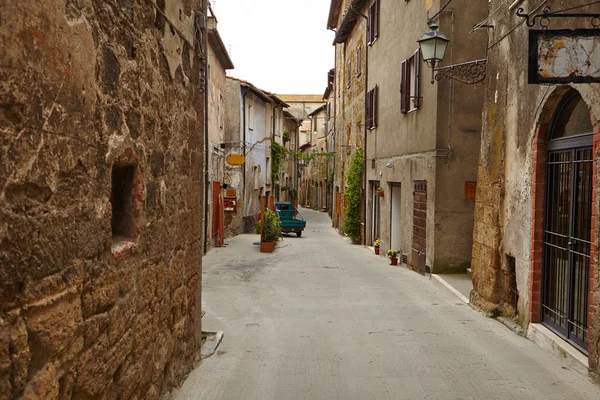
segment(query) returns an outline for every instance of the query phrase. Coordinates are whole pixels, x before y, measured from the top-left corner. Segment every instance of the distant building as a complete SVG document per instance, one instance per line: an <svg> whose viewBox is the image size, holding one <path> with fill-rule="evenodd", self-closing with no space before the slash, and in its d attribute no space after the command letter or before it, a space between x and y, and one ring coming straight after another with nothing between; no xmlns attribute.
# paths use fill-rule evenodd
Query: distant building
<svg viewBox="0 0 600 400"><path fill-rule="evenodd" d="M225 184L225 151L224 147L225 133L225 114L231 112L226 107L224 96L227 83L226 78L226 71L235 68L217 29L217 19L213 14L208 20L208 59L209 69L208 90L208 126L207 149L205 153L207 169L206 173L205 196L206 205L205 212L205 252L224 240L224 203L223 196L226 192L222 188Z"/></svg>

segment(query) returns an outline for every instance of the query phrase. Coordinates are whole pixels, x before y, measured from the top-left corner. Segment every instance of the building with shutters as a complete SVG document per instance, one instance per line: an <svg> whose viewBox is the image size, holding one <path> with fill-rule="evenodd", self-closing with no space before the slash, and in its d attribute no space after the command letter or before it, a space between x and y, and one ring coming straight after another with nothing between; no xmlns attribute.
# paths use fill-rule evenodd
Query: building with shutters
<svg viewBox="0 0 600 400"><path fill-rule="evenodd" d="M482 105L484 90L483 85L469 85L452 80L442 79L432 84L432 71L422 59L417 41L429 29L429 22L439 23L439 28L450 40L443 66L485 58L487 38L485 30L471 32L472 27L487 16L487 0L455 0L444 11L428 22L429 16L434 16L444 2L434 1L430 10L423 1L401 1L372 0L352 2L367 16L365 53L367 59L365 67L366 83L366 232L365 243L371 245L376 238L381 239L381 250L397 249L402 261L418 271L424 271L427 264L434 273L463 272L470 266L473 227L474 195L480 139Z"/></svg>

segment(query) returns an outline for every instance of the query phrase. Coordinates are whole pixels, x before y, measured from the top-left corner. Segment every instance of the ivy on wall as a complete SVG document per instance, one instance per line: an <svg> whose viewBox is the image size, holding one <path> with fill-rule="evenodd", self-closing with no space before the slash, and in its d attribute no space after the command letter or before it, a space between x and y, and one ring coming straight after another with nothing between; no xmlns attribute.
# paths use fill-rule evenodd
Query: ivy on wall
<svg viewBox="0 0 600 400"><path fill-rule="evenodd" d="M361 209L364 166L364 152L362 148L358 148L351 157L350 164L347 174L347 185L345 189L345 196L347 203L345 210L344 231L354 242L358 241L361 237Z"/></svg>
<svg viewBox="0 0 600 400"><path fill-rule="evenodd" d="M272 161L271 168L272 178L272 182L274 185L279 184L279 178L281 170L282 163L286 156L286 149L282 146L276 142L272 142L271 147L271 155Z"/></svg>

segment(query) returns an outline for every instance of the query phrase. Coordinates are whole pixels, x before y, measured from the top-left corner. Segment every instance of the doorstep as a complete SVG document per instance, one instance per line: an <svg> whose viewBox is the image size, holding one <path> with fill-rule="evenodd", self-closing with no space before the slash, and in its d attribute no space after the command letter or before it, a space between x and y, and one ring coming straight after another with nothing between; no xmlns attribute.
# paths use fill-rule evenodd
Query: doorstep
<svg viewBox="0 0 600 400"><path fill-rule="evenodd" d="M433 278L434 278L464 302L464 303L469 304L470 295L473 288L471 276L467 274L432 274Z"/></svg>
<svg viewBox="0 0 600 400"><path fill-rule="evenodd" d="M588 358L546 327L539 323L530 323L527 332L527 338L545 350L560 358L568 367L584 376L588 376L589 367Z"/></svg>

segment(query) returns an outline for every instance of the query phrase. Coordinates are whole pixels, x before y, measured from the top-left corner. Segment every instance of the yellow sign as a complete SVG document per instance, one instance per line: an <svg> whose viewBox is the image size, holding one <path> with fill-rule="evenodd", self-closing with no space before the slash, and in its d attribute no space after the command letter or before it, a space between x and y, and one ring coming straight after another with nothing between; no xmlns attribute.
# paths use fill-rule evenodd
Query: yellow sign
<svg viewBox="0 0 600 400"><path fill-rule="evenodd" d="M244 164L245 162L245 158L242 154L232 153L226 157L226 162L230 165L235 166L239 166Z"/></svg>
<svg viewBox="0 0 600 400"><path fill-rule="evenodd" d="M432 8L433 4L433 0L427 0L425 1L426 5L426 10L427 12Z"/></svg>

